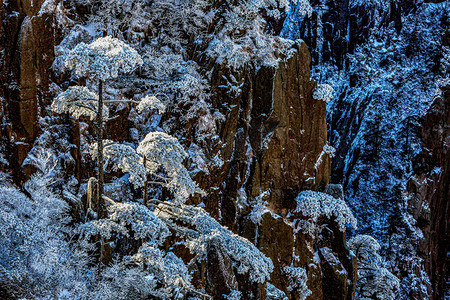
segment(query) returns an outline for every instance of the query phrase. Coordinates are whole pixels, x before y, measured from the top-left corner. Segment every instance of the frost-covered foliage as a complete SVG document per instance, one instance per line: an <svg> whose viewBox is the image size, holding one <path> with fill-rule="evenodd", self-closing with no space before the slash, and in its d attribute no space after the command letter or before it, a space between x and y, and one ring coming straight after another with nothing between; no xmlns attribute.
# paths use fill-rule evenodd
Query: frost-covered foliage
<svg viewBox="0 0 450 300"><path fill-rule="evenodd" d="M112 169L115 170L119 169L124 172L130 174L129 180L136 188L143 187L146 180L146 175L147 173L144 166L142 162L142 157L136 153L136 150L129 145L117 143L109 140L104 140L104 144L103 153L105 160L105 165L104 163L105 170L108 166L112 166ZM90 155L95 159L97 156L98 150L98 146L95 142L91 147Z"/></svg>
<svg viewBox="0 0 450 300"><path fill-rule="evenodd" d="M115 237L125 236L135 240L146 240L139 248L137 252L129 256L125 256L103 270L101 274L101 280L92 291L96 298L107 299L131 299L153 297L160 299L183 299L188 293L196 291L191 282L192 278L187 266L182 260L173 253L164 251L161 247L162 244L170 234L169 230L163 221L153 214L148 208L136 203L115 203L109 209L109 218L91 221L80 226L80 232L84 238L89 238L98 234L107 239Z"/></svg>
<svg viewBox="0 0 450 300"><path fill-rule="evenodd" d="M103 152L105 160L104 169L110 167L114 170L120 169L122 171L130 174L129 180L136 188L143 187L147 179L147 174L155 176L159 180L152 183L158 183L172 191L176 201L184 203L190 196L196 193L204 194L203 192L192 179L189 173L183 164L183 160L187 157L187 153L177 139L163 132L150 132L146 136L140 143L136 149L127 144L116 143L109 140L104 140L104 145ZM93 158L96 158L99 146L95 143L91 145L90 152ZM164 172L169 177L163 177L158 173Z"/></svg>
<svg viewBox="0 0 450 300"><path fill-rule="evenodd" d="M225 299L230 300L238 300L242 299L242 294L241 292L236 290L232 290L230 293L230 294L224 296Z"/></svg>
<svg viewBox="0 0 450 300"><path fill-rule="evenodd" d="M293 45L293 41L274 36L266 33L267 24L260 12L264 11L268 17L278 20L290 9L290 1L277 1L269 0L267 1L244 1L230 7L219 19L222 23L219 27L213 39L208 43L207 53L210 57L215 58L218 63L224 62L235 69L239 69L251 62L257 65L276 66L281 56L289 56L289 48ZM311 13L311 7L308 1L292 1L305 13Z"/></svg>
<svg viewBox="0 0 450 300"><path fill-rule="evenodd" d="M105 80L118 77L120 73L129 73L133 71L139 66L143 64L142 58L134 49L118 39L107 36L106 37L100 38L88 45L83 42L78 44L66 57L65 64L68 69L74 69L76 74L80 76L93 76L101 80Z"/></svg>
<svg viewBox="0 0 450 300"><path fill-rule="evenodd" d="M130 262L137 264L142 269L148 269L149 275L144 276L146 280L153 281L159 285L162 284L162 288L156 289L152 294L159 298L167 298L171 296L175 299L183 299L187 292L194 290L194 288L191 283L192 277L185 263L171 252L166 252L159 249L153 244L147 243L140 247L139 252L130 258Z"/></svg>
<svg viewBox="0 0 450 300"><path fill-rule="evenodd" d="M163 94L172 96L173 100L169 101L173 109L180 109L179 106L185 111L182 116L183 119L191 119L205 113L211 107L207 102L209 95L209 91L210 87L205 75L201 73L200 67L194 60L184 60L184 55L173 49L167 46L161 47L159 44L155 43L142 47L143 52L142 56L144 64L141 71L142 75L145 80L146 85L151 86L153 94ZM141 78L138 82L142 82Z"/></svg>
<svg viewBox="0 0 450 300"><path fill-rule="evenodd" d="M161 114L165 112L166 106L155 96L148 96L148 95L141 99L141 100L138 105L137 104L136 110L140 113L146 109L152 109L156 110L160 114Z"/></svg>
<svg viewBox="0 0 450 300"><path fill-rule="evenodd" d="M357 291L359 299L383 299L392 300L396 299L396 293L400 285L399 279L382 266L381 257L378 253L381 247L377 241L372 237L368 235L357 235L348 241L347 246L357 257L358 274Z"/></svg>
<svg viewBox="0 0 450 300"><path fill-rule="evenodd" d="M271 213L270 209L268 208L269 204L267 200L270 196L270 189L260 194L256 197L248 199L243 189L238 191L238 202L237 204L239 209L243 210L249 207L253 208L248 216L248 218L255 224L260 225L263 215L268 212Z"/></svg>
<svg viewBox="0 0 450 300"><path fill-rule="evenodd" d="M76 45L82 42L89 43L91 38L90 32L88 27L77 24L64 36L64 38L59 45L55 46L54 52L55 56L54 61L52 67L53 71L57 74L62 74L66 71L65 62L66 58L70 51L76 47Z"/></svg>
<svg viewBox="0 0 450 300"><path fill-rule="evenodd" d="M97 117L98 103L98 95L95 93L90 91L87 87L81 86L71 86L65 91L58 94L54 99L51 106L53 111L57 113L68 113L77 118L84 116L88 117L92 120ZM103 106L104 117L108 118L109 112L108 108L104 104Z"/></svg>
<svg viewBox="0 0 450 300"><path fill-rule="evenodd" d="M316 88L313 93L313 97L314 99L323 101L327 103L331 101L333 98L333 94L334 90L333 87L328 84L318 84Z"/></svg>
<svg viewBox="0 0 450 300"><path fill-rule="evenodd" d="M185 244L193 253L197 254L197 259L202 259L206 257L206 253L209 243L217 243L225 252L233 262L234 266L239 274L248 274L251 281L262 283L270 278L270 274L273 269L273 262L263 254L250 242L246 239L233 233L222 226L203 209L199 207L182 206L178 207L161 204L158 208L160 211L157 215L171 223L178 233L181 237L185 239ZM178 225L179 220L185 225ZM172 222L178 221L176 224Z"/></svg>
<svg viewBox="0 0 450 300"><path fill-rule="evenodd" d="M164 185L172 190L177 202L185 202L191 194L202 193L202 192L191 178L182 161L188 156L186 152L177 139L163 132L149 132L137 148L137 152L146 157L146 163L145 167L150 174L155 174L161 166L169 178L164 183Z"/></svg>
<svg viewBox="0 0 450 300"><path fill-rule="evenodd" d="M155 42L169 47L182 55L192 41L200 47L207 46L206 53L213 59L225 62L233 68L240 68L251 62L260 65L274 65L279 60L279 56L291 46L292 42L275 36L269 33L270 27L265 18L278 21L283 19L293 3L301 13L311 15L312 9L308 0L291 1L283 0L249 0L236 3L227 1L218 5L213 5L203 0L182 1L166 0L155 1L149 4L142 1L101 1L96 3L89 0L72 0L93 6L93 13L88 22L101 31L105 31L109 34L116 34L120 37L127 38L134 43L142 39L147 32L151 31L155 37Z"/></svg>
<svg viewBox="0 0 450 300"><path fill-rule="evenodd" d="M26 182L25 187L31 198L27 196L6 180L0 181L0 284L4 297L13 299L25 297L30 298L43 297L56 298L65 293L72 296L86 291L86 282L87 276L83 272L83 268L87 267L88 259L85 252L79 251L67 242L72 232L68 226L70 219L68 215L69 208L66 202L51 191L56 164L49 153L41 153L42 155L36 156L34 162L38 171Z"/></svg>
<svg viewBox="0 0 450 300"><path fill-rule="evenodd" d="M161 245L169 234L169 231L165 224L146 207L136 203L115 203L108 207L109 214L107 219L96 220L85 223L80 226L80 232L82 232L85 237L90 237L99 234L109 239L115 231L125 236L129 236L128 229L129 226L135 239L147 239L156 244Z"/></svg>
<svg viewBox="0 0 450 300"><path fill-rule="evenodd" d="M324 216L328 218L336 221L341 231L345 231L347 223L356 229L356 220L349 208L343 199L338 199L324 193L311 191L301 191L296 199L297 205L295 211L310 219L309 220L316 224L320 217Z"/></svg>
<svg viewBox="0 0 450 300"><path fill-rule="evenodd" d="M259 64L274 67L278 65L279 60L276 56L277 52L273 52L273 49L278 47L280 48L279 52L282 53L288 49L294 44L292 41L283 39L278 37L274 38L272 37L260 36L256 37L258 44L255 43L252 36L244 36L236 41L228 36L220 37L220 36L213 39L208 46L208 55L213 58L217 58L217 63L225 63L235 69L240 69L250 62L255 61Z"/></svg>
<svg viewBox="0 0 450 300"><path fill-rule="evenodd" d="M360 265L364 265L371 262L377 262L381 260L381 256L377 253L381 248L380 244L372 237L368 235L357 235L349 240L347 243L348 248L356 255L359 260L361 260Z"/></svg>
<svg viewBox="0 0 450 300"><path fill-rule="evenodd" d="M110 35L120 38L124 36L131 35L135 32L142 33L139 35L129 37L138 39L143 37L142 30L149 26L144 17L146 13L144 9L146 2L141 0L137 1L125 0L127 1L118 0L100 1L96 2L91 0L74 0L84 5L89 5L94 8L93 4L98 4L93 14L88 17L88 22L98 32L105 32Z"/></svg>
<svg viewBox="0 0 450 300"><path fill-rule="evenodd" d="M304 268L288 266L284 266L282 270L285 275L289 278L289 285L287 289L290 292L296 292L299 296L301 300L305 300L308 296L312 294L311 290L308 289L307 284L308 279L306 271Z"/></svg>
<svg viewBox="0 0 450 300"><path fill-rule="evenodd" d="M128 203L114 203L108 207L108 218L90 221L79 226L79 231L83 240L87 241L98 235L108 240L117 241L127 238L130 244L134 241L144 241L135 253L121 257L102 271L99 284L92 291L96 298L107 299L134 299L144 297L155 297L159 299L183 299L189 293L196 292L192 284L192 276L186 264L172 252L166 252L162 246L167 237L171 235L169 228L172 224L166 224L164 219L159 218L148 208L140 204L130 202ZM115 243L111 243L113 251L117 251Z"/></svg>
<svg viewBox="0 0 450 300"><path fill-rule="evenodd" d="M273 284L269 283L267 283L266 288L266 299L269 300L288 300L288 299L285 293L279 289L274 286Z"/></svg>

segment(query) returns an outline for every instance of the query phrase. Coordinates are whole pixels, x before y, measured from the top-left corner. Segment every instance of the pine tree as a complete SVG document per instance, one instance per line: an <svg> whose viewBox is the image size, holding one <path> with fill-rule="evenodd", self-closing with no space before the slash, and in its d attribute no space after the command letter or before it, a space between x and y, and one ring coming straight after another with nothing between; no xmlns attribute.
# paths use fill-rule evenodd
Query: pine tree
<svg viewBox="0 0 450 300"><path fill-rule="evenodd" d="M380 299L393 300L396 296L396 292L399 288L400 282L398 278L382 266L381 257L378 253L381 247L378 242L372 237L368 235L357 235L348 241L347 246L356 256L357 260L358 277L357 286L357 292L359 299Z"/></svg>
<svg viewBox="0 0 450 300"><path fill-rule="evenodd" d="M104 133L104 123L109 117L109 111L106 104L117 102L129 102L138 104L138 110L142 111L146 106L154 106L160 110L162 103L156 103L157 99L146 97L140 103L129 99L107 100L103 100L103 86L105 81L118 77L120 73L130 73L143 64L141 56L132 48L120 40L107 36L108 37L99 38L90 44L80 43L68 54L64 65L69 69L73 69L76 75L87 77L93 81L97 81L98 85L98 94L92 92L86 87L77 86L71 87L57 95L52 104L52 110L58 113L68 113L77 118L84 116L96 121L95 125L97 134L97 142L95 148L98 169L95 198L95 204L91 206L95 209L96 217L100 219L107 217L104 201L104 143L103 139ZM129 159L123 162L122 167L130 169L133 160ZM102 242L101 260L103 260L105 251L104 246ZM128 149L125 147L116 147L115 151L122 151Z"/></svg>

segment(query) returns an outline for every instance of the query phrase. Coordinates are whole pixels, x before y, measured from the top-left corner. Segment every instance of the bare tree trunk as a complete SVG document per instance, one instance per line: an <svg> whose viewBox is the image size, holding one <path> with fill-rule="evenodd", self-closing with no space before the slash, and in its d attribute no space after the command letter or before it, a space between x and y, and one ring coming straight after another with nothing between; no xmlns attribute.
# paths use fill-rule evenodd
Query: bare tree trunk
<svg viewBox="0 0 450 300"><path fill-rule="evenodd" d="M97 140L98 146L98 170L97 201L97 211L98 219L102 219L107 217L103 196L104 192L104 178L103 155L103 100L102 92L103 88L103 81L99 79L98 95L99 99L98 104L97 116L98 128ZM111 248L109 244L109 241L102 237L100 237L100 262L98 270L99 276L101 272L102 265L107 265L111 262L112 258Z"/></svg>
<svg viewBox="0 0 450 300"><path fill-rule="evenodd" d="M143 192L143 205L146 206L147 206L148 198L148 183L147 172L145 175L144 189ZM144 169L146 166L146 157L144 154L143 159Z"/></svg>
<svg viewBox="0 0 450 300"><path fill-rule="evenodd" d="M98 206L97 202L98 200L97 194L98 190L98 184L97 178L93 177L92 177L88 179L87 195L86 212L88 219L92 220L93 219L97 219L99 215L95 216L94 215L96 210Z"/></svg>
<svg viewBox="0 0 450 300"><path fill-rule="evenodd" d="M99 99L98 103L97 118L97 130L98 130L97 134L98 154L97 152L98 162L98 183L97 188L98 186L97 195L97 206L98 204L97 210L98 218L101 219L105 217L104 201L102 197L104 193L104 178L103 155L103 110L102 112L103 104L102 92L103 86L103 81L99 79L98 95Z"/></svg>

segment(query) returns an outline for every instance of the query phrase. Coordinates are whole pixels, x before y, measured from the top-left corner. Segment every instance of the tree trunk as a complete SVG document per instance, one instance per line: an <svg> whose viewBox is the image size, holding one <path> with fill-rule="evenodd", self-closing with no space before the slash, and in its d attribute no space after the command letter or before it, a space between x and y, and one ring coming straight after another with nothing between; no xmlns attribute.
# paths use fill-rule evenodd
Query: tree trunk
<svg viewBox="0 0 450 300"><path fill-rule="evenodd" d="M87 202L85 206L88 219L97 219L98 215L94 217L93 213L97 214L96 209L97 211L98 205L96 201L98 201L97 191L98 193L98 182L97 178L93 177L92 177L88 179L87 196Z"/></svg>
<svg viewBox="0 0 450 300"><path fill-rule="evenodd" d="M104 201L102 197L104 193L104 178L103 155L103 112L102 110L103 106L102 89L103 85L103 81L99 79L98 95L99 99L98 103L97 118L97 130L98 130L97 134L98 154L97 152L98 164L98 183L97 188L98 186L97 195L97 210L98 218L101 219L106 217L104 205Z"/></svg>
<svg viewBox="0 0 450 300"><path fill-rule="evenodd" d="M103 81L99 79L98 95L99 99L98 103L97 118L98 125L97 128L98 132L97 136L98 150L98 175L97 196L97 211L98 219L103 219L107 217L104 201L102 197L104 193L104 178L103 155L103 110L103 99L102 95L103 85ZM100 275L102 265L108 265L112 260L112 253L109 241L102 237L100 237L101 246L100 247L100 262L98 271Z"/></svg>
<svg viewBox="0 0 450 300"><path fill-rule="evenodd" d="M146 172L145 178L143 194L143 205L146 206L147 206L148 198L148 181L147 174ZM143 162L145 168L146 166L146 157L144 154L143 158Z"/></svg>

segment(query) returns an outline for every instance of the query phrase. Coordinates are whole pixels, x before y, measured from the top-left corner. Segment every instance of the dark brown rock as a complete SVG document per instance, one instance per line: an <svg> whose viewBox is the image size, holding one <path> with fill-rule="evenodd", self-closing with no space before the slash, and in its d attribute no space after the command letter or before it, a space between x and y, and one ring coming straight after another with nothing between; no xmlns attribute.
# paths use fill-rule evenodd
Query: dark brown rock
<svg viewBox="0 0 450 300"><path fill-rule="evenodd" d="M274 270L271 275L271 283L281 290L287 293L286 287L288 286L288 282L282 271L282 267L291 265L295 239L293 228L285 223L283 217L274 217L269 212L263 215L259 231L258 244L258 248L267 256L271 259L274 265Z"/></svg>
<svg viewBox="0 0 450 300"><path fill-rule="evenodd" d="M215 300L216 299L227 299L222 295L227 295L233 290L238 290L237 280L236 279L233 272L233 266L231 260L218 244L213 239L209 245L207 253L206 270L206 289L209 295L213 296Z"/></svg>
<svg viewBox="0 0 450 300"><path fill-rule="evenodd" d="M49 88L52 78L51 66L54 58L54 47L60 39L60 33L59 24L56 20L57 6L42 10L43 0L38 1L14 1L7 4L2 3L0 12L3 21L0 30L0 38L4 53L1 62L2 68L0 72L0 77L2 84L0 91L0 96L5 98L7 104L3 108L5 119L11 122L15 142L25 143L17 146L19 166L31 147L32 143L39 133L38 117L43 112L43 106L50 103L52 97ZM14 170L16 176L21 170ZM30 147L21 147L28 143ZM48 2L48 6L56 3Z"/></svg>
<svg viewBox="0 0 450 300"><path fill-rule="evenodd" d="M219 109L230 107L221 111L225 116L225 120L219 126L219 140L214 142L201 141L201 146L211 158L217 155L223 161L223 165L213 169L211 175L202 177L200 184L208 193L209 197L206 201L206 208L225 225L232 229L237 229L237 191L242 189L249 200L269 190L268 200L270 208L276 213L285 213L293 204L293 200L300 190L307 188L315 189L328 184L330 173L330 161L328 155L324 156L316 170L315 165L327 140L326 115L325 102L313 100L312 94L316 84L309 76L310 57L306 44L298 45L296 54L280 63L279 68L261 67L253 76L251 67L231 74L236 78L240 78L242 83L242 92L238 95L231 95L219 87L228 85L226 81L232 71L223 66L216 66L211 80L214 92L213 105Z"/></svg>
<svg viewBox="0 0 450 300"><path fill-rule="evenodd" d="M450 163L450 132L449 128L450 112L450 86L442 86L442 96L436 97L422 120L421 138L425 152L415 159L421 161L420 167L408 183L408 190L413 196L408 207L417 221L418 227L422 230L425 237L420 246L422 255L425 261L425 267L431 281L433 291L432 299L443 299L448 287L448 262L447 257L449 241L449 209L450 189L449 185Z"/></svg>
<svg viewBox="0 0 450 300"><path fill-rule="evenodd" d="M250 139L252 147L256 153L257 161L252 182L251 197L256 197L262 192L271 189L269 205L276 212L290 207L291 203L285 201L294 198L300 189L307 187L315 188L319 186L328 184L330 162L327 156L316 171L315 164L327 139L326 122L325 118L326 112L325 103L312 98L312 93L316 86L315 81L310 79L309 66L311 58L305 44L303 42L298 49L298 53L286 61L281 63L277 70L267 70L263 68L257 73L253 104ZM264 106L265 111L257 108Z"/></svg>

